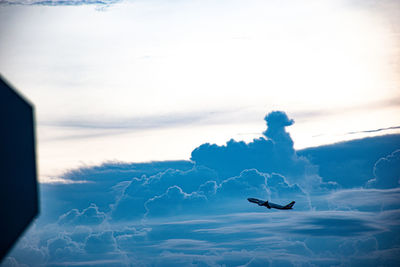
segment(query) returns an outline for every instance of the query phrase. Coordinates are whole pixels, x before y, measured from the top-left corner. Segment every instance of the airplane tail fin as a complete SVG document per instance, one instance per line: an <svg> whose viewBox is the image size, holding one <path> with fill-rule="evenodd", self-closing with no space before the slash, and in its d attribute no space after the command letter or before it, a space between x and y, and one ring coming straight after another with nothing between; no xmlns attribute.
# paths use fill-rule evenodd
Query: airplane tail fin
<svg viewBox="0 0 400 267"><path fill-rule="evenodd" d="M283 208L291 209L295 203L295 201L290 202L288 205L287 205Z"/></svg>

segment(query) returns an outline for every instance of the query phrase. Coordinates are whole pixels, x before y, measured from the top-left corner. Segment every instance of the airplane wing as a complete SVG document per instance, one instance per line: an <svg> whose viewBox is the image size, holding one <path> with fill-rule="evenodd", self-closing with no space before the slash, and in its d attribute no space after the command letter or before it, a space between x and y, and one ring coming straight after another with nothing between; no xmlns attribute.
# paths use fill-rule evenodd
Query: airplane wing
<svg viewBox="0 0 400 267"><path fill-rule="evenodd" d="M286 205L287 206L283 206L273 203L269 202L269 204L271 208L280 209L292 209L292 208L295 203L295 201L292 201L292 202Z"/></svg>
<svg viewBox="0 0 400 267"><path fill-rule="evenodd" d="M272 208L279 209L284 209L284 206L279 205L271 202L269 202L269 206Z"/></svg>

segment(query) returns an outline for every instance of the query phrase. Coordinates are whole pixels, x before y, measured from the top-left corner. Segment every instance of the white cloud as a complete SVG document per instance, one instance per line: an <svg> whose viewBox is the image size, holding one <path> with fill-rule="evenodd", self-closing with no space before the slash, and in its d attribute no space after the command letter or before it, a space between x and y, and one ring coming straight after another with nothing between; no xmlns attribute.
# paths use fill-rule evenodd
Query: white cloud
<svg viewBox="0 0 400 267"><path fill-rule="evenodd" d="M64 6L85 5L108 5L116 3L122 1L120 0L11 0L13 1L5 0L0 0L0 4L25 5L33 5L54 6Z"/></svg>

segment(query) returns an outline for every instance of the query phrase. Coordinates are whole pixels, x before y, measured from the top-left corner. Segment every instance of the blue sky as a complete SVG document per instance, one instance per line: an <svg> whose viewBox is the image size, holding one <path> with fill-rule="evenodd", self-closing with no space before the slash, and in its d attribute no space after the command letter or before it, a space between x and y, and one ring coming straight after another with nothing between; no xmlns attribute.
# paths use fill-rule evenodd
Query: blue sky
<svg viewBox="0 0 400 267"><path fill-rule="evenodd" d="M322 1L298 0L287 3L279 1L5 1L0 1L0 74L35 104L41 204L41 213L0 266L353 266L394 266L399 264L399 197L400 161L399 26L399 1ZM294 210L284 211L269 210L246 201L250 196L282 204L295 200Z"/></svg>

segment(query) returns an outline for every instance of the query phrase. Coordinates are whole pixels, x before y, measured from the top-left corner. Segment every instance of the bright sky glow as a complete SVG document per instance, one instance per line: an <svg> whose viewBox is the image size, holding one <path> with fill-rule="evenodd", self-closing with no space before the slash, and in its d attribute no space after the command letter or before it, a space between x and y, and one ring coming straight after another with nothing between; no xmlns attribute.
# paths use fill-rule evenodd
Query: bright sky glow
<svg viewBox="0 0 400 267"><path fill-rule="evenodd" d="M118 3L99 11L95 6L38 6L0 5L0 73L36 105L38 125L38 146L41 180L45 181L70 168L111 160L140 161L175 159L188 159L193 148L205 142L221 144L232 138L250 141L265 129L263 118L267 112L278 109L286 111L297 123L289 128L297 148L312 146L379 133L345 135L347 133L396 126L400 126L399 25L393 11L399 8L394 1L384 1L380 8L365 6L357 1L312 1L300 0L287 3L279 1L135 1ZM383 133L400 132L392 129Z"/></svg>

